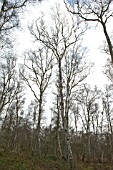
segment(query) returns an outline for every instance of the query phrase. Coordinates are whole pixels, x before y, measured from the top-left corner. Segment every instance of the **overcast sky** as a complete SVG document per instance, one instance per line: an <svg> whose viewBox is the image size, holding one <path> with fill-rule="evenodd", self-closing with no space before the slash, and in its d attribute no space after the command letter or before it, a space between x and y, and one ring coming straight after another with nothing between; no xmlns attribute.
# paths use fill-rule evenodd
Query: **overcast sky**
<svg viewBox="0 0 113 170"><path fill-rule="evenodd" d="M94 66L91 71L91 73L85 81L87 83L91 84L92 88L93 87L96 85L100 88L102 89L107 82L108 84L108 80L107 78L102 72L103 69L104 71L104 66L106 62L108 56L107 56L101 52L101 50L103 43L105 40L105 39L102 28L100 27L96 28L94 24L95 23L91 23L92 29L88 30L85 34L83 40L83 45L87 47L89 51L87 55L86 61L89 62L94 62L95 65ZM51 9L55 7L56 3L59 3L60 5L61 11L65 13L67 12L65 6L63 2L63 0L45 0L41 2L43 3L38 3L38 4L34 6L30 6L24 15L22 13L21 18L22 18L21 23L22 30L20 31L18 30L15 34L16 40L18 36L18 39L17 44L18 44L15 48L18 54L21 56L23 51L34 46L32 40L27 26L29 25L38 18L42 15L42 11L44 13L46 17L46 21L48 24L49 26L50 21L50 17ZM52 90L50 89L48 89L49 94L46 99L47 102L45 106L46 110L45 115L47 119L46 123L50 123L51 117L51 115L50 108L53 101L52 96ZM28 91L27 92L27 98L25 108L27 109L28 104L29 104L31 99L33 99L33 95L30 90ZM111 28L109 25L109 31L111 31L110 28ZM20 57L20 62L22 61ZM29 97L30 95L30 99Z"/></svg>
<svg viewBox="0 0 113 170"><path fill-rule="evenodd" d="M94 67L91 72L91 75L87 78L87 82L91 84L92 85L97 85L100 87L102 87L107 81L107 79L105 75L103 75L102 70L104 70L104 66L106 62L107 56L101 52L101 50L103 43L105 39L102 28L100 27L96 28L94 27L86 32L84 36L84 38L83 45L87 47L89 51L87 55L87 60L91 60L90 61L95 63ZM28 9L25 14L21 16L23 18L21 24L23 30L20 32L15 33L18 35L18 44L19 42L18 50L19 52L23 52L26 49L31 47L31 45L33 46L31 37L30 36L27 26L28 25L34 21L40 16L41 16L42 11L46 16L46 20L48 23L49 24L51 9L52 8L54 8L56 3L59 3L61 7L62 11L62 12L66 13L66 10L63 0L45 0L41 2L43 3L39 3L36 5L31 7L31 5ZM94 24L92 22L91 24L92 28Z"/></svg>

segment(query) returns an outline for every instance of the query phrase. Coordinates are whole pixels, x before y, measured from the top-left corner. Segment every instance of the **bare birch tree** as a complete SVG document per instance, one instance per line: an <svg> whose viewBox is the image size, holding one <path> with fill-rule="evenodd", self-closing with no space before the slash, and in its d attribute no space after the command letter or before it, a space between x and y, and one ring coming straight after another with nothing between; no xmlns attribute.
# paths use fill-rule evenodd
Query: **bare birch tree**
<svg viewBox="0 0 113 170"><path fill-rule="evenodd" d="M72 91L77 84L86 78L88 73L87 73L83 75L82 73L87 67L85 63L83 64L85 65L79 68L79 61L83 58L79 55L82 55L83 50L80 45L81 43L81 38L85 31L86 31L86 27L80 27L80 23L77 17L75 22L71 16L69 21L65 15L59 12L59 10L60 6L56 6L56 11L53 10L53 14L51 15L52 25L51 27L47 26L45 21L43 17L38 19L35 23L35 24L30 27L30 31L35 40L47 47L53 53L54 57L57 67L57 79L58 85L57 83L58 93L58 102L59 110L61 118L62 126L64 133L64 142L63 157L69 162L70 168L71 170L72 168L72 162L73 158L72 153L69 136L69 117L70 103L72 92ZM82 49L81 54L80 53L80 48ZM79 75L78 77L76 76Z"/></svg>
<svg viewBox="0 0 113 170"><path fill-rule="evenodd" d="M97 120L95 119L98 113L98 100L100 97L100 92L95 86L95 89L93 90L85 84L83 84L83 89L82 87L79 91L78 89L78 94L76 93L75 97L77 102L80 109L80 113L78 113L82 116L80 116L82 120L83 125L82 126L84 133L85 131L86 137L86 149L84 159L88 160L89 162L92 157L91 154L91 132L95 131L96 122Z"/></svg>
<svg viewBox="0 0 113 170"><path fill-rule="evenodd" d="M43 109L44 103L45 103L44 98L45 92L49 84L52 73L52 69L53 65L52 61L53 61L52 55L50 55L48 49L45 47L41 48L40 47L38 51L31 51L27 53L24 62L24 69L29 72L28 73L27 75L24 71L23 73L23 68L20 72L21 75L23 80L24 80L30 89L34 96L37 102L37 108L36 112L37 116L37 133L38 145L38 149L39 155L41 155L40 144L40 135L41 125Z"/></svg>
<svg viewBox="0 0 113 170"><path fill-rule="evenodd" d="M12 54L9 54L8 59L6 55L6 57L7 58L2 60L0 65L1 69L0 74L1 81L0 82L1 86L0 87L0 116L2 112L6 105L9 105L12 101L16 92L16 87L15 89L16 85L15 76L15 71L16 61L14 57L11 57Z"/></svg>
<svg viewBox="0 0 113 170"><path fill-rule="evenodd" d="M113 149L113 118L112 113L113 109L112 105L113 101L112 95L113 91L113 87L112 84L110 85L106 85L105 90L103 94L103 99L102 97L103 104L103 108L104 120L107 120L105 121L104 122L105 129L103 126L104 129L103 130L104 132L105 130L108 135L108 139L109 151L110 151L109 155L109 159L113 161L113 157L111 153L112 153ZM103 158L104 160L104 155Z"/></svg>

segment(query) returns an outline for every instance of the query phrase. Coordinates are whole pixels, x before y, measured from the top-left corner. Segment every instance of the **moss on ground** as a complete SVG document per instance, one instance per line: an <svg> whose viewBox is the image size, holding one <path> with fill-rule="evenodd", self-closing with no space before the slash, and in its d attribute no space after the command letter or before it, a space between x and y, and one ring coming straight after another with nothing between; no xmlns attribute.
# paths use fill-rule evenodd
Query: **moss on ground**
<svg viewBox="0 0 113 170"><path fill-rule="evenodd" d="M55 157L51 156L49 156L46 158L39 159L36 157L34 157L26 153L27 154L18 154L13 152L9 152L1 151L0 149L0 170L68 170L68 166L67 166L66 162L59 160ZM76 169L79 170L113 170L113 166L109 164L89 163L81 162L77 161L77 165Z"/></svg>

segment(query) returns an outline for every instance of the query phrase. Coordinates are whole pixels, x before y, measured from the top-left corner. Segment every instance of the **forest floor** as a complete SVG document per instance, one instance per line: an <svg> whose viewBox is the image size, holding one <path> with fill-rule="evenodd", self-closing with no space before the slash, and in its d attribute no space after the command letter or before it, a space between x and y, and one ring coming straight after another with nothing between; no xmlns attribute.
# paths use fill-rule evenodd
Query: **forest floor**
<svg viewBox="0 0 113 170"><path fill-rule="evenodd" d="M0 151L0 170L68 170L68 168L67 164L63 161L57 160L53 157L46 158L40 159L35 158L37 157L29 156L29 154L19 154L12 152L8 152ZM91 163L78 162L77 165L76 170L113 170L113 166L108 164L101 164L95 163L97 164Z"/></svg>

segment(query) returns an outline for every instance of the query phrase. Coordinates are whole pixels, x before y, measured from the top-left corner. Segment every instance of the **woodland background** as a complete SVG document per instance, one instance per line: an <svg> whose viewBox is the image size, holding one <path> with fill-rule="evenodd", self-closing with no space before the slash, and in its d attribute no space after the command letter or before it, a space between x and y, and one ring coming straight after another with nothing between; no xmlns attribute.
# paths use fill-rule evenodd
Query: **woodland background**
<svg viewBox="0 0 113 170"><path fill-rule="evenodd" d="M26 49L23 53L18 54L16 48L16 40L14 35L17 30L22 31L21 22L21 18L30 6L34 6L41 5L42 1L24 0L1 0L0 3L0 170L14 170L47 170L51 169L74 170L112 170L113 158L113 67L113 55L112 34L107 27L112 20L113 16L113 7L112 0L96 0L67 2L63 1L66 12L65 14L57 2L49 15L49 25L47 18L42 11L41 16L36 15L38 19L27 25L33 43L30 48ZM106 64L104 68L104 73L107 81L101 90L97 85L92 87L87 81L88 76L91 75L91 70L94 65L87 60L88 51L87 47L83 46L84 35L90 28L90 23L94 23L101 27L105 38L105 42L102 48L103 55L106 55Z"/></svg>

